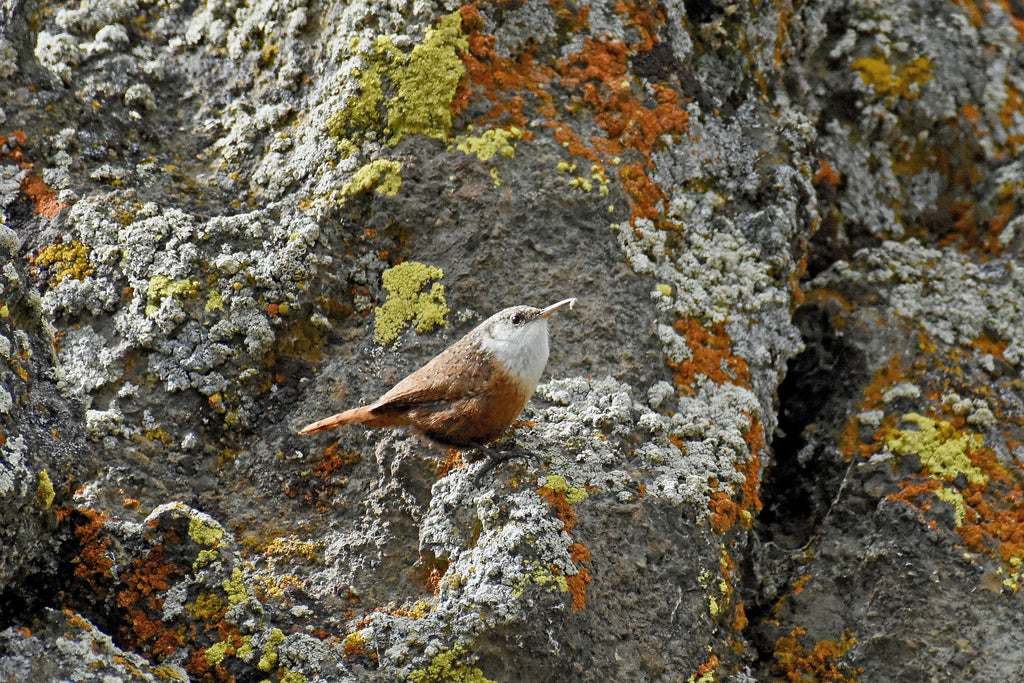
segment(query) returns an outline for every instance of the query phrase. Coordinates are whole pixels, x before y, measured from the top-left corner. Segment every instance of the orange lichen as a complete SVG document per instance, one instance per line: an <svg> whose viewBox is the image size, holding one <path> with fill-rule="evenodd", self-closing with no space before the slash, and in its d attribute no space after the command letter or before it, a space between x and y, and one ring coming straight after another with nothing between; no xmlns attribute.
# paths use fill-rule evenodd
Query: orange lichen
<svg viewBox="0 0 1024 683"><path fill-rule="evenodd" d="M697 375L703 375L717 384L735 384L740 386L749 387L750 376L748 365L745 360L731 353L731 340L725 329L724 323L716 323L706 330L695 317L684 320L677 320L672 327L685 337L691 352L691 357L676 363L669 360L668 365L675 371L674 380L681 394L690 395L694 393L693 384Z"/></svg>
<svg viewBox="0 0 1024 683"><path fill-rule="evenodd" d="M983 8L987 7L987 0L953 0L953 2L963 8L972 26L979 28L983 26L985 22L984 17Z"/></svg>
<svg viewBox="0 0 1024 683"><path fill-rule="evenodd" d="M567 498L565 491L553 489L545 486L538 489L538 495L547 502L554 511L556 515L563 523L563 530L569 531L577 524L577 516L575 511Z"/></svg>
<svg viewBox="0 0 1024 683"><path fill-rule="evenodd" d="M439 479L447 476L453 471L461 469L466 466L466 462L460 449L452 448L448 448L445 456L437 461L435 467L435 474Z"/></svg>
<svg viewBox="0 0 1024 683"><path fill-rule="evenodd" d="M861 440L861 426L857 414L853 413L848 419L840 436L838 445L841 452L848 461L856 454L866 459L879 451L884 440L885 428L891 427L897 417L893 416L887 417L883 429L875 430L869 443ZM899 357L893 357L888 364L875 372L872 380L862 393L863 398L859 406L860 411L867 411L877 409L883 405L883 395L885 389L905 380L905 374Z"/></svg>
<svg viewBox="0 0 1024 683"><path fill-rule="evenodd" d="M88 586L93 594L102 600L109 592L113 577L110 570L113 566L113 560L106 555L111 540L104 534L105 524L109 517L88 507L75 510L64 508L59 511L69 510L67 517L73 516L82 523L76 524L75 531L80 547L77 557L73 561L75 565L74 575ZM65 514L59 514L58 519L63 518Z"/></svg>
<svg viewBox="0 0 1024 683"><path fill-rule="evenodd" d="M338 455L338 442L334 442L324 450L321 460L314 465L311 470L314 476L318 478L328 480L336 473L343 468L352 465L357 464L361 459L361 454L357 452L346 452Z"/></svg>
<svg viewBox="0 0 1024 683"><path fill-rule="evenodd" d="M21 190L33 203L36 213L47 218L53 218L68 205L58 201L55 192L47 186L44 180L30 172L34 165L26 160L22 147L27 141L27 135L22 130L14 130L9 138L0 134L0 149L13 141L13 148L3 155L18 163L21 168L30 171L23 178L21 182Z"/></svg>
<svg viewBox="0 0 1024 683"><path fill-rule="evenodd" d="M705 680L705 677L711 675L719 667L719 659L716 655L711 654L706 662L700 665L694 675L690 677L690 681L699 680Z"/></svg>
<svg viewBox="0 0 1024 683"><path fill-rule="evenodd" d="M839 640L819 640L808 652L798 638L806 633L805 629L798 627L792 630L789 636L781 638L776 642L772 673L794 683L802 683L809 680L835 683L856 681L856 677L862 673L864 669L845 666L840 661L857 641L847 630Z"/></svg>
<svg viewBox="0 0 1024 683"><path fill-rule="evenodd" d="M826 184L833 187L837 187L840 183L840 177L833 167L830 162L824 159L819 159L819 168L813 177L812 181L815 185Z"/></svg>
<svg viewBox="0 0 1024 683"><path fill-rule="evenodd" d="M57 200L55 192L47 186L43 179L33 175L27 175L22 181L21 186L22 190L34 204L36 213L47 218L53 218L68 205Z"/></svg>
<svg viewBox="0 0 1024 683"><path fill-rule="evenodd" d="M664 191L651 179L642 165L638 163L624 165L620 168L619 173L625 191L629 196L628 202L631 210L631 218L630 223L634 224L637 218L655 219L660 213L658 204L667 198Z"/></svg>
<svg viewBox="0 0 1024 683"><path fill-rule="evenodd" d="M473 123L524 128L529 120L540 118L569 155L604 165L617 165L622 155L640 156L620 173L626 193L631 197L632 221L639 217L655 218L654 200L662 194L650 177L651 155L664 135L685 135L689 121L679 93L665 82L649 82L646 88L638 87L630 70L630 58L652 49L659 42L655 31L665 20L663 11L656 6L619 0L615 10L638 35L633 44L603 36L583 36L580 50L540 63L535 45L527 44L516 58L502 58L495 53L495 36L484 33L485 25L474 3L461 8L462 32L467 35L468 47L461 55L467 74L452 103L453 117L465 111L471 98L480 94L490 105ZM577 35L587 28L588 10L559 3L554 6L560 33ZM565 110L556 107L552 89L562 89L570 102ZM602 135L586 135L580 132L590 122L602 131Z"/></svg>
<svg viewBox="0 0 1024 683"><path fill-rule="evenodd" d="M711 526L716 533L723 535L734 526L741 513L741 507L725 490L715 489L710 492L709 508L711 512Z"/></svg>
<svg viewBox="0 0 1024 683"><path fill-rule="evenodd" d="M156 545L148 555L132 562L120 578L120 589L116 599L117 606L124 611L125 621L118 629L125 642L130 643L132 648L145 651L157 661L181 647L184 636L183 630L169 628L162 620L161 613L164 601L164 595L170 586L169 579L181 573L178 568L164 560L164 545Z"/></svg>
<svg viewBox="0 0 1024 683"><path fill-rule="evenodd" d="M1009 0L998 0L998 4L1002 7L1006 17L1017 32L1018 40L1024 41L1024 19L1020 15L1020 11L1019 6Z"/></svg>
<svg viewBox="0 0 1024 683"><path fill-rule="evenodd" d="M1002 108L999 114L1000 122L1007 131L1018 129L1015 119L1019 118L1024 108L1024 97L1019 89L1011 83L1006 83L1006 97ZM1011 150L1016 151L1024 141L1024 137L1019 134L1009 135L1007 140L1007 144Z"/></svg>
<svg viewBox="0 0 1024 683"><path fill-rule="evenodd" d="M571 608L574 611L582 611L586 606L586 585L591 582L588 570L584 567L578 567L577 573L573 575L567 575L565 578L568 589L572 597Z"/></svg>
<svg viewBox="0 0 1024 683"><path fill-rule="evenodd" d="M731 627L737 633L742 632L747 626L749 622L745 612L745 608L742 602L737 601L735 605L734 616Z"/></svg>

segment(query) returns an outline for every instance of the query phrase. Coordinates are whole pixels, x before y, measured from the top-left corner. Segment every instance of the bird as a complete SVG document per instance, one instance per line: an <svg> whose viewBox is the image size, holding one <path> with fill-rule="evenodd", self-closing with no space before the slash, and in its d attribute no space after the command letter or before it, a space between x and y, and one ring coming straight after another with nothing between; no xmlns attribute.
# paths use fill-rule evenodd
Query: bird
<svg viewBox="0 0 1024 683"><path fill-rule="evenodd" d="M505 308L485 320L459 340L402 380L373 403L347 410L306 425L298 433L307 435L334 429L346 425L361 424L368 428L407 428L441 445L459 448L475 447L490 455L494 454L484 445L500 437L522 411L536 390L549 356L548 318L564 306L574 307L578 299L568 298L541 309L522 305Z"/></svg>

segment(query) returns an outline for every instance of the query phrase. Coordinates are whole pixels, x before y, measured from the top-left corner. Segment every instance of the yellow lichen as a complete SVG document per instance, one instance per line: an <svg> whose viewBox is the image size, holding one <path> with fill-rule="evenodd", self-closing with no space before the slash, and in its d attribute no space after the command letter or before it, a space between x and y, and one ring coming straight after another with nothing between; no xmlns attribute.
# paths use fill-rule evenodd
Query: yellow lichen
<svg viewBox="0 0 1024 683"><path fill-rule="evenodd" d="M402 184L400 173L403 165L397 161L385 159L376 159L357 170L349 181L340 191L341 196L350 196L365 192L375 187L378 194L390 196L396 195Z"/></svg>
<svg viewBox="0 0 1024 683"><path fill-rule="evenodd" d="M239 659L245 661L251 656L254 650L251 643L252 638L250 635L242 636L242 644L237 649L235 656Z"/></svg>
<svg viewBox="0 0 1024 683"><path fill-rule="evenodd" d="M224 301L222 296L218 290L211 290L208 296L204 311L211 312L217 310L224 312Z"/></svg>
<svg viewBox="0 0 1024 683"><path fill-rule="evenodd" d="M853 60L850 66L860 74L864 83L872 87L875 92L890 97L900 96L906 99L915 99L919 96L921 86L933 79L931 71L931 59L921 56L902 66L895 73L889 63L880 58L866 57Z"/></svg>
<svg viewBox="0 0 1024 683"><path fill-rule="evenodd" d="M197 516L193 516L190 520L189 527L189 535L197 544L205 546L211 546L220 541L224 533L223 529L215 523L210 523Z"/></svg>
<svg viewBox="0 0 1024 683"><path fill-rule="evenodd" d="M257 665L260 670L266 672L271 670L278 663L278 656L277 649L280 644L284 642L285 636L281 629L275 628L271 633L263 649L261 658Z"/></svg>
<svg viewBox="0 0 1024 683"><path fill-rule="evenodd" d="M426 668L413 671L408 675L408 680L414 683L496 683L491 679L486 678L481 670L459 661L465 655L465 646L457 645L449 650L442 652L434 657Z"/></svg>
<svg viewBox="0 0 1024 683"><path fill-rule="evenodd" d="M286 668L282 668L279 679L280 683L307 683L307 678L302 674Z"/></svg>
<svg viewBox="0 0 1024 683"><path fill-rule="evenodd" d="M935 490L935 495L938 499L951 504L955 509L955 523L957 527L961 527L964 522L966 514L964 499L962 493L954 489L943 487Z"/></svg>
<svg viewBox="0 0 1024 683"><path fill-rule="evenodd" d="M400 50L388 36L378 36L370 53L365 55L366 67L359 72L360 96L349 101L344 109L332 115L327 122L328 132L339 139L339 145L344 154L354 151L357 141L369 131L382 132L393 146L406 134L420 134L445 140L452 130L451 105L465 69L458 52L468 47L467 37L462 33L460 12L454 12L442 17L436 26L426 31L423 41L407 53ZM386 125L382 125L381 116L382 108L386 117Z"/></svg>
<svg viewBox="0 0 1024 683"><path fill-rule="evenodd" d="M428 332L438 325L447 326L445 318L449 311L445 298L444 285L435 281L427 292L420 291L432 280L443 278L443 269L412 261L404 262L384 271L382 275L382 283L388 294L387 300L375 310L375 340L382 345L394 343L410 321L414 321L415 329L421 333Z"/></svg>
<svg viewBox="0 0 1024 683"><path fill-rule="evenodd" d="M38 472L37 498L43 503L44 509L49 509L55 498L55 492L50 477L45 469Z"/></svg>
<svg viewBox="0 0 1024 683"><path fill-rule="evenodd" d="M950 480L961 474L965 475L971 484L985 484L988 480L987 475L971 462L968 451L980 449L983 445L982 435L971 433L958 434L954 425L948 422L931 419L916 413L909 413L903 416L903 422L908 422L917 426L916 430L891 429L886 440L887 446L892 453L901 456L916 454L934 477Z"/></svg>
<svg viewBox="0 0 1024 683"><path fill-rule="evenodd" d="M192 565L193 571L197 571L215 561L218 557L218 553L216 550L208 549L204 549L198 553L195 560Z"/></svg>
<svg viewBox="0 0 1024 683"><path fill-rule="evenodd" d="M229 651L234 649L231 643L226 641L222 641L214 644L205 650L204 655L208 664L214 666L221 663L225 657L229 654Z"/></svg>
<svg viewBox="0 0 1024 683"><path fill-rule="evenodd" d="M55 283L59 284L65 277L81 280L93 273L94 269L89 259L89 248L77 240L73 240L70 245L66 244L54 244L41 249L35 259L35 264L41 266L54 266L53 278Z"/></svg>
<svg viewBox="0 0 1024 683"><path fill-rule="evenodd" d="M442 139L448 136L452 127L451 106L459 83L465 72L465 67L457 52L468 48L468 41L461 28L462 21L461 14L457 11L441 18L436 28L428 29L422 42L407 55L401 55L396 60L397 68L390 75L397 87L397 96L390 101L388 109L388 123L395 145L404 134L420 134Z"/></svg>
<svg viewBox="0 0 1024 683"><path fill-rule="evenodd" d="M191 615L194 620L206 622L214 620L220 612L225 606L224 601L218 596L212 593L202 593L196 597L195 602L185 605L186 611Z"/></svg>
<svg viewBox="0 0 1024 683"><path fill-rule="evenodd" d="M222 582L222 587L227 595L230 605L234 606L242 602L248 597L243 578L243 573L239 567L234 567L231 578Z"/></svg>
<svg viewBox="0 0 1024 683"><path fill-rule="evenodd" d="M589 495L585 487L570 487L564 477L557 475L547 475L544 485L540 488L546 488L553 491L565 493L566 501L570 504L574 505L586 499Z"/></svg>
<svg viewBox="0 0 1024 683"><path fill-rule="evenodd" d="M162 301L168 297L187 297L194 296L199 290L199 282L194 279L185 279L174 281L163 275L156 275L149 281L147 289L147 302L145 311L147 316L152 316L158 311Z"/></svg>
<svg viewBox="0 0 1024 683"><path fill-rule="evenodd" d="M529 568L529 573L520 580L517 585L513 587L512 596L517 599L522 596L527 586L531 584L546 588L551 592L567 593L570 591L567 578L560 574L556 575L547 567L536 561L531 561Z"/></svg>
<svg viewBox="0 0 1024 683"><path fill-rule="evenodd" d="M511 141L522 139L524 131L512 125L509 130L501 129L490 129L478 136L465 135L458 138L457 149L468 155L476 155L480 161L488 161L498 154L510 158L514 157L515 148Z"/></svg>
<svg viewBox="0 0 1024 683"><path fill-rule="evenodd" d="M266 554L271 556L292 557L302 558L308 561L313 561L317 559L319 551L324 547L325 541L304 541L294 537L279 537L268 542L265 548Z"/></svg>

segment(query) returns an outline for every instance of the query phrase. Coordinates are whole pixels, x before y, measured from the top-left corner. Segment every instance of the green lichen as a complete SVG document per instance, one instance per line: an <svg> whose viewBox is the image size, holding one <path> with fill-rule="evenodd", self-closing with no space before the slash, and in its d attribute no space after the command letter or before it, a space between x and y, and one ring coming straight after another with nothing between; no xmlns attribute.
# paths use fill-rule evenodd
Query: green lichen
<svg viewBox="0 0 1024 683"><path fill-rule="evenodd" d="M966 512L965 505L962 493L954 489L944 487L936 490L935 495L938 499L947 502L954 506L955 510L955 523L957 527L961 527L964 523Z"/></svg>
<svg viewBox="0 0 1024 683"><path fill-rule="evenodd" d="M213 562L218 558L218 552L215 550L209 549L205 549L198 552L196 559L193 563L193 571L198 571Z"/></svg>
<svg viewBox="0 0 1024 683"><path fill-rule="evenodd" d="M277 649L279 645L285 641L285 635L280 629L274 628L263 649L261 658L257 665L260 670L266 672L271 670L278 663L278 654Z"/></svg>
<svg viewBox="0 0 1024 683"><path fill-rule="evenodd" d="M217 619L219 614L226 606L222 598L215 594L211 593L202 593L196 597L195 602L185 605L186 610L194 620L205 622L209 622Z"/></svg>
<svg viewBox="0 0 1024 683"><path fill-rule="evenodd" d="M174 281L163 275L156 275L149 281L147 289L147 302L145 311L147 316L153 316L159 309L161 302L168 297L191 297L199 292L199 282L194 279L185 279Z"/></svg>
<svg viewBox="0 0 1024 683"><path fill-rule="evenodd" d="M551 569L536 561L532 561L529 565L529 573L512 589L512 597L517 598L522 596L527 586L536 585L547 589L551 592L568 593L570 589L566 576L553 574Z"/></svg>
<svg viewBox="0 0 1024 683"><path fill-rule="evenodd" d="M222 641L212 645L204 651L204 655L209 666L215 666L221 663L233 647L230 642Z"/></svg>
<svg viewBox="0 0 1024 683"><path fill-rule="evenodd" d="M465 656L465 646L457 645L449 650L442 652L434 657L426 668L412 671L407 679L413 683L494 683L494 681L485 677L480 669L459 661Z"/></svg>
<svg viewBox="0 0 1024 683"><path fill-rule="evenodd" d="M541 488L546 488L553 491L565 493L567 502L574 505L588 498L589 494L584 487L570 487L564 477L557 475L547 475L544 484Z"/></svg>
<svg viewBox="0 0 1024 683"><path fill-rule="evenodd" d="M488 161L498 154L511 159L515 154L515 148L511 141L522 139L523 131L513 125L510 129L490 129L478 136L465 135L458 138L457 149L468 155L476 155L479 160Z"/></svg>
<svg viewBox="0 0 1024 683"><path fill-rule="evenodd" d="M442 139L447 138L452 127L451 106L459 83L466 70L457 52L468 48L468 42L461 29L461 15L457 11L443 17L436 28L428 29L422 43L413 48L409 55L396 59L398 68L390 73L397 88L397 95L389 104L388 123L393 135L393 145L405 134L420 134Z"/></svg>
<svg viewBox="0 0 1024 683"><path fill-rule="evenodd" d="M223 529L218 525L209 523L197 516L193 516L190 520L189 527L189 536L198 544L204 546L211 546L220 541L224 534Z"/></svg>
<svg viewBox="0 0 1024 683"><path fill-rule="evenodd" d="M49 509L55 498L55 491L47 471L44 469L38 473L37 497L43 504L44 509Z"/></svg>
<svg viewBox="0 0 1024 683"><path fill-rule="evenodd" d="M222 586L228 597L229 603L233 606L239 604L248 598L243 574L239 567L234 567L231 578L223 581Z"/></svg>
<svg viewBox="0 0 1024 683"><path fill-rule="evenodd" d="M426 292L420 291L433 280L441 279L444 274L442 269L412 261L404 262L384 271L382 275L382 283L388 294L386 301L375 310L375 340L383 346L392 343L398 338L409 322L413 321L417 332L423 333L431 331L436 325L447 326L445 318L449 311L445 298L444 285L435 281Z"/></svg>
<svg viewBox="0 0 1024 683"><path fill-rule="evenodd" d="M240 660L245 661L249 659L253 653L254 649L251 643L252 638L250 635L242 636L242 644L237 649L235 656Z"/></svg>
<svg viewBox="0 0 1024 683"><path fill-rule="evenodd" d="M218 290L210 290L204 310L207 312L212 312L216 310L223 312L224 310L224 299Z"/></svg>
<svg viewBox="0 0 1024 683"><path fill-rule="evenodd" d="M659 283L655 288L662 296L667 297L671 297L672 289L670 285L663 283Z"/></svg>
<svg viewBox="0 0 1024 683"><path fill-rule="evenodd" d="M466 69L457 53L468 48L468 41L461 28L461 14L454 12L441 18L437 26L428 29L422 42L407 53L400 50L388 35L376 38L371 53L363 55L367 66L359 72L360 96L349 101L344 109L330 116L326 125L329 133L339 140L339 147L343 153L351 153L368 132L379 133L388 138L391 145L397 144L404 135L419 134L447 140L452 127L451 104Z"/></svg>
<svg viewBox="0 0 1024 683"><path fill-rule="evenodd" d="M292 671L286 668L282 668L280 672L280 683L307 683L307 678L302 674L298 672Z"/></svg>
<svg viewBox="0 0 1024 683"><path fill-rule="evenodd" d="M913 430L891 429L886 441L888 449L893 453L900 456L918 454L922 464L937 478L951 480L961 474L965 475L971 484L986 484L989 478L971 462L968 451L980 449L983 445L982 435L971 433L958 434L955 426L948 422L931 419L916 413L909 413L903 416L903 421L916 425L919 429Z"/></svg>
<svg viewBox="0 0 1024 683"><path fill-rule="evenodd" d="M350 196L365 192L375 187L378 194L390 196L396 195L402 184L400 173L402 169L401 162L385 159L377 159L363 166L355 172L350 180L340 191L342 196Z"/></svg>

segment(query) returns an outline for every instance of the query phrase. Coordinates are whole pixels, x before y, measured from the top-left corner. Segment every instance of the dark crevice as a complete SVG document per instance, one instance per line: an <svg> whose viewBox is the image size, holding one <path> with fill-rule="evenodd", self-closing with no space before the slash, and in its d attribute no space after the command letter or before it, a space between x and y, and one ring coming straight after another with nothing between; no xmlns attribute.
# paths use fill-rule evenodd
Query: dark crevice
<svg viewBox="0 0 1024 683"><path fill-rule="evenodd" d="M14 588L0 593L0 632L10 627L31 624L33 616L38 614L45 607L58 607L58 593L56 576L34 575L21 580L13 582Z"/></svg>
<svg viewBox="0 0 1024 683"><path fill-rule="evenodd" d="M770 628L777 600L798 573L805 546L813 541L839 490L848 465L837 445L852 404L857 400L870 377L864 352L844 339L843 330L832 324L839 312L837 303L825 300L804 305L794 313L794 322L800 330L806 349L789 361L786 378L778 389L779 421L772 443L772 460L765 472L761 490L763 509L756 521L747 564L744 568L744 600L750 625L745 633L761 656L757 664L766 673L770 669L777 633Z"/></svg>
<svg viewBox="0 0 1024 683"><path fill-rule="evenodd" d="M762 489L763 510L758 519L758 531L762 540L797 549L806 543L825 514L836 492L847 464L835 445L846 421L848 405L858 396L869 378L865 356L861 351L847 342L841 330L834 327L828 301L801 306L794 316L794 322L800 330L805 344L805 350L789 361L786 378L778 389L779 411L778 429L772 443L773 460L766 471Z"/></svg>

